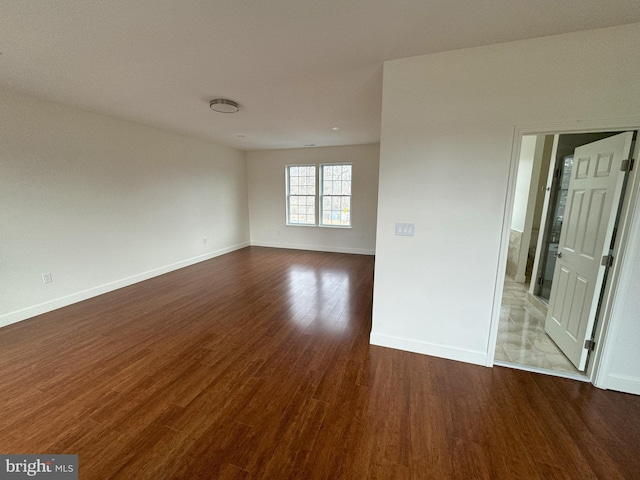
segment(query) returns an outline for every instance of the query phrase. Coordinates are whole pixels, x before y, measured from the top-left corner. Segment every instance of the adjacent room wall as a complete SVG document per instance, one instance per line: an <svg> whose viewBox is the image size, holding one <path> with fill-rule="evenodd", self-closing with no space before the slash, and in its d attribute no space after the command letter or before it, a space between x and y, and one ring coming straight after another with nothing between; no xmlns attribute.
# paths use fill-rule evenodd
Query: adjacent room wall
<svg viewBox="0 0 640 480"><path fill-rule="evenodd" d="M507 260L507 274L515 279L518 273L523 237L525 230L525 225L531 182L532 171L533 171L537 140L538 137L534 135L525 135L522 139L516 182L514 197L514 201L509 243L509 250Z"/></svg>
<svg viewBox="0 0 640 480"><path fill-rule="evenodd" d="M248 245L249 237L245 153L211 143L0 90L0 326L4 325ZM53 282L45 285L40 276L51 272Z"/></svg>
<svg viewBox="0 0 640 480"><path fill-rule="evenodd" d="M247 160L249 195L249 207L252 245L363 254L375 254L375 243L379 154L379 144L353 146L254 151L247 152ZM286 225L285 166L297 164L318 164L322 163L352 163L352 225L351 229Z"/></svg>
<svg viewBox="0 0 640 480"><path fill-rule="evenodd" d="M529 175L528 197L526 203L524 227L519 248L519 257L517 261L517 270L514 278L516 282L525 283L532 274L526 270L533 267L535 252L540 226L540 219L543 202L538 200L544 200L545 183L540 183L543 164L545 167L543 176L546 181L548 175L550 158L552 154L554 139L554 135L537 135L532 169ZM536 212L539 206L540 210Z"/></svg>
<svg viewBox="0 0 640 480"><path fill-rule="evenodd" d="M640 77L640 24L623 26L435 54L387 62L384 69L379 201L373 319L371 343L485 365L493 343L489 341L492 322L492 309L498 275L501 238L515 130L518 126L638 117L640 110L640 82L630 80ZM640 350L621 340L632 333L630 309L620 309L621 327L610 347L633 369L620 372L640 382ZM394 237L394 222L415 222L415 237ZM632 286L638 284L640 268L629 274Z"/></svg>
<svg viewBox="0 0 640 480"><path fill-rule="evenodd" d="M532 173L534 165L537 141L538 137L534 135L524 135L522 141L515 190L513 211L511 224L511 228L521 232L524 232L530 190Z"/></svg>

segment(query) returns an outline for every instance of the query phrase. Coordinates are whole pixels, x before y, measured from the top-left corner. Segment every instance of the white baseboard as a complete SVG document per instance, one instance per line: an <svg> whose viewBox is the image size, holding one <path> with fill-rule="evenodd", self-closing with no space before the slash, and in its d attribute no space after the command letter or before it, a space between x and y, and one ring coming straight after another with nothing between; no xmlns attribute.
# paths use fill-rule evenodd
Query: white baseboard
<svg viewBox="0 0 640 480"><path fill-rule="evenodd" d="M317 251L335 253L357 254L364 255L375 255L375 250L370 249L366 249L342 247L321 246L311 245L284 244L265 242L257 242L251 241L252 246L276 248L302 250Z"/></svg>
<svg viewBox="0 0 640 480"><path fill-rule="evenodd" d="M115 281L70 294L65 296L15 311L0 315L0 327L2 327L82 301L100 295L179 269L249 246L249 242L245 242L235 245L160 267Z"/></svg>
<svg viewBox="0 0 640 480"><path fill-rule="evenodd" d="M631 394L640 395L640 378L623 375L609 374L606 378L605 384L603 385L605 389L618 391Z"/></svg>
<svg viewBox="0 0 640 480"><path fill-rule="evenodd" d="M404 338L381 334L371 333L370 338L370 344L380 346L438 357L469 363L486 366L487 354L484 352L474 351L441 345Z"/></svg>

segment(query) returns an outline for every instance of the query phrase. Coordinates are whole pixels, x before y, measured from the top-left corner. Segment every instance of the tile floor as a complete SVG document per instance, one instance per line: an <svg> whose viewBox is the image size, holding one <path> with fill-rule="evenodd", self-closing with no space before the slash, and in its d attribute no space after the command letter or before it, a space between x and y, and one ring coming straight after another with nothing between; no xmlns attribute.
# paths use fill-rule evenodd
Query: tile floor
<svg viewBox="0 0 640 480"><path fill-rule="evenodd" d="M551 370L566 373L581 374L565 356L551 339L544 331L545 315L526 299L527 285L515 282L511 277L506 276L505 280L495 356L495 360Z"/></svg>

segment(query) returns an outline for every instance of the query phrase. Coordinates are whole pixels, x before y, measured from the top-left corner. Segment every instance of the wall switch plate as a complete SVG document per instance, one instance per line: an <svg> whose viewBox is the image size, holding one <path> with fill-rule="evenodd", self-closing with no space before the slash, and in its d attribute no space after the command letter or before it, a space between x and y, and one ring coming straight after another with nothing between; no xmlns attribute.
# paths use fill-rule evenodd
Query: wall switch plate
<svg viewBox="0 0 640 480"><path fill-rule="evenodd" d="M51 273L46 273L42 274L42 280L43 284L44 284L52 283L52 277Z"/></svg>
<svg viewBox="0 0 640 480"><path fill-rule="evenodd" d="M411 223L396 223L395 226L395 235L398 236L414 236L415 230L415 224Z"/></svg>

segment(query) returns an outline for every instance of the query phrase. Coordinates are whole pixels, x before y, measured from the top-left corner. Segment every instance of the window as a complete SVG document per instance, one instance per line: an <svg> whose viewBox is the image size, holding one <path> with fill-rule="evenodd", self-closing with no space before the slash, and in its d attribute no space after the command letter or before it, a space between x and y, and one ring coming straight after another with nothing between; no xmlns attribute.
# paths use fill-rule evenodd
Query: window
<svg viewBox="0 0 640 480"><path fill-rule="evenodd" d="M301 165L299 166L290 166L286 167L287 187L287 224L294 225L316 225L316 169L315 165Z"/></svg>
<svg viewBox="0 0 640 480"><path fill-rule="evenodd" d="M304 225L338 227L351 227L351 190L352 164L324 164L319 166L320 183L320 192L318 193L316 185L317 169L316 165L294 165L286 167L287 225ZM319 222L315 220L319 209Z"/></svg>
<svg viewBox="0 0 640 480"><path fill-rule="evenodd" d="M321 225L326 226L338 226L347 227L351 226L351 189L352 165L346 164L340 165L321 165L321 179L322 190L321 195L322 199L321 204Z"/></svg>

